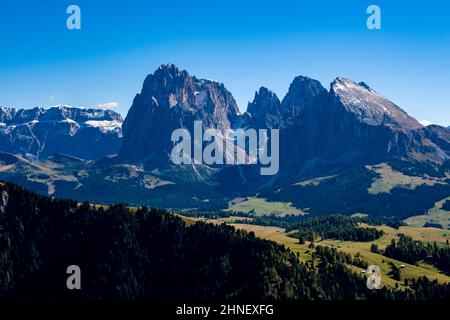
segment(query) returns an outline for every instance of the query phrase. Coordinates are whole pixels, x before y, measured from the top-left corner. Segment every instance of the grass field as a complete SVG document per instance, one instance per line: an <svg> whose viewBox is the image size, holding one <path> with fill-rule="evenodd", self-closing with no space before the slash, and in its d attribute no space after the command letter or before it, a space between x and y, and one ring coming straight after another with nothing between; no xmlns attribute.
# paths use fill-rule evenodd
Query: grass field
<svg viewBox="0 0 450 320"><path fill-rule="evenodd" d="M257 216L268 215L273 214L283 216L288 214L301 215L305 214L300 210L294 207L293 207L291 203L275 202L270 202L264 199L260 198L252 197L246 198L236 198L230 202L228 210L236 212L242 212L246 213L253 212Z"/></svg>
<svg viewBox="0 0 450 320"><path fill-rule="evenodd" d="M379 249L384 250L387 245L394 239L398 238L398 234L403 234L417 240L425 242L433 242L444 243L448 240L450 240L450 231L445 230L436 228L428 228L405 226L401 227L397 230L391 227L385 226L379 226L375 227L363 224L361 224L362 227L377 228L375 229L383 230L385 234L379 239L375 241L371 242L347 242L352 244L352 247L363 250L370 250L371 243L375 243L378 245Z"/></svg>
<svg viewBox="0 0 450 320"><path fill-rule="evenodd" d="M176 214L176 216L180 217L186 224L187 226L191 226L195 224L198 220L194 218L184 216Z"/></svg>
<svg viewBox="0 0 450 320"><path fill-rule="evenodd" d="M249 224L230 224L237 229L244 230L248 232L254 232L257 237L267 240L270 240L282 244L291 249L294 253L299 253L302 260L305 260L310 258L309 254L310 250L306 244L300 246L298 239L290 237L288 233L286 233L284 229L276 227L266 226L261 226Z"/></svg>
<svg viewBox="0 0 450 320"><path fill-rule="evenodd" d="M319 177L306 180L299 182L293 185L295 185L304 187L307 186L316 186L320 184L322 182L335 177L335 175L333 175L331 176Z"/></svg>
<svg viewBox="0 0 450 320"><path fill-rule="evenodd" d="M200 217L189 217L179 214L174 214L177 216L181 218L187 225L187 226L191 226L197 222L205 222L219 225L224 223L227 224L231 225L232 224L237 222L235 221L250 221L253 219L252 218L233 216L228 217L224 218L212 219Z"/></svg>
<svg viewBox="0 0 450 320"><path fill-rule="evenodd" d="M437 202L433 208L429 210L426 214L422 215L416 216L411 217L405 220L406 223L411 226L420 227L424 226L427 222L441 224L445 229L450 229L450 212L442 209L442 205L448 200L450 200L450 196L441 201Z"/></svg>
<svg viewBox="0 0 450 320"><path fill-rule="evenodd" d="M354 255L359 254L361 259L365 260L371 265L377 265L381 268L383 283L388 286L395 287L396 283L400 287L404 286L403 281L406 277L407 279L416 278L420 276L426 276L430 279L436 279L440 282L450 282L450 277L444 274L433 266L422 262L417 266L409 264L393 259L387 258L380 254L372 253L369 248L373 242L354 242L331 240L326 240L318 241L314 244L332 247L344 252ZM245 230L249 232L253 232L260 238L273 241L284 245L293 251L300 254L300 258L304 261L309 260L311 251L308 247L310 243L299 244L297 239L290 237L283 228L261 226L246 224L231 224L237 229ZM402 227L398 230L386 226L376 227L382 229L386 234L378 240L374 242L378 244L380 249L383 249L400 233L410 236L417 240L432 242L436 241L443 243L450 238L450 233L440 229L426 228ZM389 262L391 262L398 266L404 265L407 267L401 270L401 281L396 281L389 277L391 269ZM353 266L351 267L354 271L363 272L363 270Z"/></svg>
<svg viewBox="0 0 450 320"><path fill-rule="evenodd" d="M389 193L394 187L401 186L405 188L413 189L420 185L428 185L430 186L439 183L445 183L445 179L438 178L426 176L409 176L402 173L398 171L393 170L389 165L385 163L380 164L371 166L366 166L366 168L375 172L379 174L379 178L374 180L371 186L367 191L372 194Z"/></svg>

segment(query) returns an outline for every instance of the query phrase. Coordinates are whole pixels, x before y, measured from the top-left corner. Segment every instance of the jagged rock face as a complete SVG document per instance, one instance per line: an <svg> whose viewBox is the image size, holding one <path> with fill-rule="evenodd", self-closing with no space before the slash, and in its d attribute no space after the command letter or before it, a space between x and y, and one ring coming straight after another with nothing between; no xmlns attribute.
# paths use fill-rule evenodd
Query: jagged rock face
<svg viewBox="0 0 450 320"><path fill-rule="evenodd" d="M280 129L280 174L275 180L293 179L292 174L299 175L307 168L307 162L317 156L315 152L318 142L321 137L322 131L319 119L319 108L323 105L327 105L328 101L328 91L317 81L307 77L299 76L292 83L287 94L281 103L275 94L266 88L261 88L257 93L253 101L248 105L247 112L244 116L243 126L258 129L271 128ZM256 180L254 178L246 180ZM252 172L246 172L250 175ZM249 171L255 171L251 169Z"/></svg>
<svg viewBox="0 0 450 320"><path fill-rule="evenodd" d="M355 116L358 121L375 126L384 126L410 130L424 127L418 121L411 117L404 111L387 99L381 96L364 83L357 84L351 80L343 78L338 78L331 84L330 95L333 104L339 104L344 107L347 111Z"/></svg>
<svg viewBox="0 0 450 320"><path fill-rule="evenodd" d="M318 107L326 103L328 93L326 89L321 85L319 81L308 78L309 77L300 76L295 78L291 85L287 94L283 100L281 107L284 119L288 122L287 125L291 123L299 123L307 120L309 114L314 113Z"/></svg>
<svg viewBox="0 0 450 320"><path fill-rule="evenodd" d="M266 88L262 88L256 93L245 114L240 115L233 97L222 85L212 81L198 79L172 65L167 65L160 68L146 79L141 93L136 96L124 124L124 142L118 160L124 162L149 162L166 164L173 145L170 139L173 130L182 127L192 130L194 120L201 120L205 127L225 129L253 128L257 129L272 128L280 129L280 174L272 180L281 182L308 175L321 174L331 170L363 164L380 162L392 157L403 158L422 161L427 159L441 164L450 158L448 129L430 126L426 128L393 103L380 95L364 83L358 83L342 78L336 78L328 91L316 80L301 76L294 79L282 103L275 94ZM240 168L240 175L245 176L246 172L254 169Z"/></svg>
<svg viewBox="0 0 450 320"><path fill-rule="evenodd" d="M157 71L146 78L141 93L136 96L126 118L123 126L124 140L119 157L122 161L135 162L145 162L160 161L166 163L173 145L170 140L172 132L179 128L185 128L193 132L194 121L202 121L204 128L213 128L224 130L231 128L231 124L236 120L239 114L239 110L235 101L230 92L220 83L214 81L198 79L172 65L163 65Z"/></svg>
<svg viewBox="0 0 450 320"><path fill-rule="evenodd" d="M110 110L84 109L61 106L48 109L40 108L28 109L0 108L0 151L23 155L33 159L44 160L56 153L61 153L85 159L94 160L117 153L120 147L122 135L121 129L122 119L118 113Z"/></svg>
<svg viewBox="0 0 450 320"><path fill-rule="evenodd" d="M449 128L445 128L437 125L431 125L426 127L425 127L423 131L424 131L425 138L429 139L432 143L438 146L446 153L449 158L450 156L450 126Z"/></svg>
<svg viewBox="0 0 450 320"><path fill-rule="evenodd" d="M247 110L247 117L245 125L254 128L258 129L271 128L279 128L281 125L281 113L280 111L281 103L276 94L266 88L261 87L259 91L255 93L255 97L253 101L248 105Z"/></svg>
<svg viewBox="0 0 450 320"><path fill-rule="evenodd" d="M330 170L348 167L355 165L383 161L390 157L398 157L422 161L429 160L439 163L449 159L449 134L447 129L436 126L424 127L400 108L363 83L358 84L348 79L337 78L331 85L330 92L323 88L318 81L304 77L297 77L291 85L289 91L281 104L279 113L275 112L280 122L280 179L282 180L309 174L319 174ZM252 126L260 128L264 127L269 128L274 127L271 120L264 122L264 115L259 114L257 119L263 119ZM248 107L264 106L259 97ZM271 108L258 107L262 113ZM265 98L266 104L271 99Z"/></svg>
<svg viewBox="0 0 450 320"><path fill-rule="evenodd" d="M307 77L299 76L294 79L280 107L283 121L280 136L280 180L288 180L306 173L314 166L318 156L317 151L317 144L322 138L324 124L321 118L320 108L328 104L328 92L318 81Z"/></svg>
<svg viewBox="0 0 450 320"><path fill-rule="evenodd" d="M424 127L417 121L400 108L374 91L364 83L359 84L347 79L338 78L331 84L329 108L326 131L325 135L333 142L324 148L328 148L331 154L345 161L349 160L353 157L361 157L361 160L371 162L380 161L388 157L402 157L417 160L429 160L441 163L445 160L446 156L438 146L425 139Z"/></svg>

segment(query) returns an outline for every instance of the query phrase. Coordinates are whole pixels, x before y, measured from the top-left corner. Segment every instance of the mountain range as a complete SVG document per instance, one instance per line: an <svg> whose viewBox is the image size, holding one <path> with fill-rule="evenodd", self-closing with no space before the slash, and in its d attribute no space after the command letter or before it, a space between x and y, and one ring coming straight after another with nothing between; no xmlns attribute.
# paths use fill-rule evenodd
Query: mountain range
<svg viewBox="0 0 450 320"><path fill-rule="evenodd" d="M317 171L330 167L380 161L390 156L420 161L428 161L441 164L450 158L449 144L450 134L446 128L435 126L424 127L400 108L380 95L364 83L356 83L348 79L338 78L332 83L328 91L316 80L301 76L294 79L287 94L281 102L273 92L265 88L259 89L245 114L241 115L233 97L223 84L208 80L200 80L179 69L173 65L164 65L145 80L141 93L136 96L123 124L124 140L119 155L120 161L151 164L153 154L169 154L173 145L170 140L170 133L177 128L184 127L192 130L194 120L202 121L204 128L232 129L243 128L276 128L282 130L281 138L282 156L280 161L288 176L300 176L306 172Z"/></svg>
<svg viewBox="0 0 450 320"><path fill-rule="evenodd" d="M98 160L110 154L116 154L121 146L122 134L122 117L116 112L109 110L75 108L66 106L60 106L47 109L37 107L32 109L17 109L5 107L0 108L0 151L22 155L33 160L44 160L53 154L60 153L91 160Z"/></svg>
<svg viewBox="0 0 450 320"><path fill-rule="evenodd" d="M245 113L241 114L234 98L222 83L210 80L199 79L169 63L161 67L145 79L141 92L137 94L123 123L120 115L112 111L61 107L46 109L17 110L8 108L0 108L0 179L19 183L39 192L56 196L105 203L125 202L138 205L143 204L181 210L209 210L226 209L236 200L260 198L265 201L290 203L303 212L332 213L373 213L383 209L378 214L409 216L423 213L434 206L435 202L450 196L449 182L450 172L450 129L436 125L424 126L399 107L362 82L358 83L346 78L336 78L327 90L316 80L301 76L294 78L285 97L280 100L273 91L263 87L256 92ZM259 165L173 165L170 160L172 145L171 134L175 129L184 128L193 133L193 121L201 121L204 128L229 129L280 129L280 170L276 176L259 176ZM337 189L340 197L327 204L325 192L315 202L306 201L309 194L319 195L326 190ZM392 212L393 208L401 211L401 207L393 204L411 201L419 194L421 203L403 212ZM373 185L384 187L374 192Z"/></svg>

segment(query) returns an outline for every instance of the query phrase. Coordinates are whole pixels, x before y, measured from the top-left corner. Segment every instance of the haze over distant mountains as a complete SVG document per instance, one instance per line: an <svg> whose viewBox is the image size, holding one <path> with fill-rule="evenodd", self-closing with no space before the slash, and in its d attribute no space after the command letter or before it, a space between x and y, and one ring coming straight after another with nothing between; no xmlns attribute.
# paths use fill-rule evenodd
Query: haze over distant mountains
<svg viewBox="0 0 450 320"><path fill-rule="evenodd" d="M358 83L346 78L336 78L327 90L316 80L301 76L294 79L285 97L281 100L268 88L260 88L244 114L240 113L233 96L222 83L197 78L169 63L161 67L145 79L141 92L136 95L122 126L121 116L112 111L60 107L46 110L40 108L29 110L0 109L0 151L12 154L0 156L0 178L20 183L45 194L48 189L53 195L97 202L125 202L175 208L226 208L228 201L236 197L263 194L269 198L287 186L295 186L290 198L282 201L297 202L300 209L306 209L298 201L298 182L317 177L342 175L341 179L351 194L354 190L349 185L362 186L378 178L370 166L388 162L399 173L417 176L431 175L436 176L437 191L424 206L430 206L431 201L450 194L447 175L450 167L450 129L435 125L424 126L392 102L385 98L365 83ZM205 165L174 166L169 158L172 147L171 134L175 129L185 128L192 132L194 121L201 121L204 128L230 129L247 128L275 128L280 130L280 169L278 175L265 177L259 175L259 165L210 167ZM412 197L415 189L404 184L405 192ZM43 160L38 169L35 165L34 160ZM57 152L67 156L50 157ZM80 158L76 161L68 156Z"/></svg>

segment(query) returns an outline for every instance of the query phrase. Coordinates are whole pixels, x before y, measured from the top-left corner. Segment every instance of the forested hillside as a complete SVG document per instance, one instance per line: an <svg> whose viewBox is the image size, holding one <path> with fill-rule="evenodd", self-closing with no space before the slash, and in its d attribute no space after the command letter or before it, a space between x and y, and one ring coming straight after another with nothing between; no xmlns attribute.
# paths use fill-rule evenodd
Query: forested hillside
<svg viewBox="0 0 450 320"><path fill-rule="evenodd" d="M317 250L317 264L301 261L299 257L283 246L256 238L254 234L236 230L226 225L216 226L199 222L189 227L178 217L163 211L144 208L131 211L126 206L98 207L67 200L55 200L34 194L14 185L0 183L0 297L6 298L154 299L359 299L441 299L450 297L450 286L438 284L422 278L408 291L368 290L363 277L349 270L344 263L345 258L333 250ZM82 290L70 292L66 287L66 268L70 265L79 265L82 272Z"/></svg>

